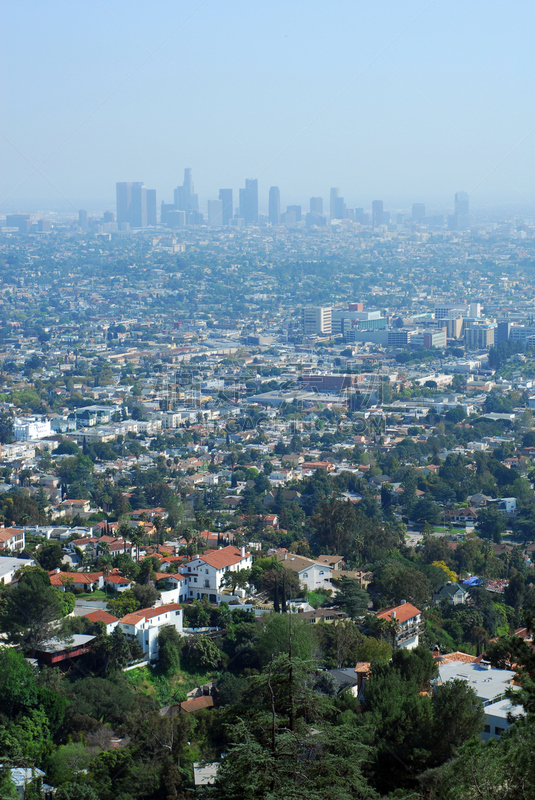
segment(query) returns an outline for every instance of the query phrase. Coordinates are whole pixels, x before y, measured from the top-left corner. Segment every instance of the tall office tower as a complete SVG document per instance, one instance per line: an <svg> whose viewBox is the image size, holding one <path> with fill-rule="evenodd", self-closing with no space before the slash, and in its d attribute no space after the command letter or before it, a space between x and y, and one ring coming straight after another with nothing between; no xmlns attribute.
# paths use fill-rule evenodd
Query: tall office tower
<svg viewBox="0 0 535 800"><path fill-rule="evenodd" d="M322 307L311 306L307 307L303 307L301 313L303 332L306 335L316 334L317 335L330 335L332 331L332 311L331 307Z"/></svg>
<svg viewBox="0 0 535 800"><path fill-rule="evenodd" d="M161 225L168 225L168 217L169 213L176 210L174 204L162 202L160 208L160 221Z"/></svg>
<svg viewBox="0 0 535 800"><path fill-rule="evenodd" d="M132 197L132 182L116 182L116 189L117 221L119 225L130 222L130 209Z"/></svg>
<svg viewBox="0 0 535 800"><path fill-rule="evenodd" d="M336 200L339 199L339 189L333 187L330 191L330 218L335 220L336 207L335 209L336 204Z"/></svg>
<svg viewBox="0 0 535 800"><path fill-rule="evenodd" d="M103 214L102 222L105 223L113 223L115 220L115 216L113 212L107 211Z"/></svg>
<svg viewBox="0 0 535 800"><path fill-rule="evenodd" d="M198 195L194 193L194 189L191 172L191 168L186 168L184 171L184 181L182 186L178 186L174 192L174 201L175 209L183 211L187 214L198 210Z"/></svg>
<svg viewBox="0 0 535 800"><path fill-rule="evenodd" d="M245 189L239 189L239 216L244 219L244 224L256 224L258 221L258 183L257 179L247 179L245 182Z"/></svg>
<svg viewBox="0 0 535 800"><path fill-rule="evenodd" d="M222 203L222 225L228 225L233 217L233 189L219 189L219 199Z"/></svg>
<svg viewBox="0 0 535 800"><path fill-rule="evenodd" d="M214 226L221 226L223 223L223 202L220 200L208 200L208 221L209 225Z"/></svg>
<svg viewBox="0 0 535 800"><path fill-rule="evenodd" d="M132 183L131 194L130 217L129 221L132 227L139 228L143 228L147 227L147 191L143 182Z"/></svg>
<svg viewBox="0 0 535 800"><path fill-rule="evenodd" d="M281 220L280 207L280 191L278 186L271 186L269 192L269 223L272 225L279 225Z"/></svg>
<svg viewBox="0 0 535 800"><path fill-rule="evenodd" d="M346 219L346 207L345 202L343 197L336 197L334 200L334 205L332 210L331 208L331 219Z"/></svg>
<svg viewBox="0 0 535 800"><path fill-rule="evenodd" d="M78 219L78 225L82 230L87 231L89 227L88 222L88 214L87 210L80 209Z"/></svg>
<svg viewBox="0 0 535 800"><path fill-rule="evenodd" d="M462 191L455 194L455 208L454 212L455 224L455 230L460 231L469 229L470 220L469 207L469 197L468 193Z"/></svg>
<svg viewBox="0 0 535 800"><path fill-rule="evenodd" d="M383 224L384 215L383 206L383 201L376 200L372 202L372 227L376 227Z"/></svg>
<svg viewBox="0 0 535 800"><path fill-rule="evenodd" d="M426 213L425 203L416 203L412 205L412 221L420 223L424 221Z"/></svg>
<svg viewBox="0 0 535 800"><path fill-rule="evenodd" d="M147 226L157 226L157 208L156 189L146 189Z"/></svg>
<svg viewBox="0 0 535 800"><path fill-rule="evenodd" d="M323 199L320 197L311 197L310 200L310 214L315 215L323 215Z"/></svg>

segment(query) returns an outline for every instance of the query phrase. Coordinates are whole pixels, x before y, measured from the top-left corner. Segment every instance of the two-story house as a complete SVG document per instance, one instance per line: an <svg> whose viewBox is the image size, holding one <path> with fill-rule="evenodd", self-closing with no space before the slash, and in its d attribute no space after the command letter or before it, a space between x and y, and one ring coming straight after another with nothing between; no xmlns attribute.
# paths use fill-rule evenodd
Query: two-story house
<svg viewBox="0 0 535 800"><path fill-rule="evenodd" d="M180 635L183 630L183 614L181 606L174 603L153 608L142 609L124 616L119 622L120 628L129 640L136 639L144 653L152 661L156 661L159 655L158 646L158 635L161 629L166 626L173 626Z"/></svg>
<svg viewBox="0 0 535 800"><path fill-rule="evenodd" d="M5 528L0 530L0 550L6 550L20 552L25 549L25 534L24 530L16 528Z"/></svg>
<svg viewBox="0 0 535 800"><path fill-rule="evenodd" d="M377 619L383 619L391 623L391 637L395 648L401 648L412 649L418 646L419 642L419 633L421 622L421 611L410 603L402 601L401 605L385 609L376 613Z"/></svg>
<svg viewBox="0 0 535 800"><path fill-rule="evenodd" d="M188 577L190 599L201 599L205 596L211 603L219 603L226 598L221 593L224 576L229 572L234 572L252 567L252 555L246 552L244 547L238 548L230 545L218 550L212 550L204 554L195 557L181 569L181 572L186 573Z"/></svg>
<svg viewBox="0 0 535 800"><path fill-rule="evenodd" d="M333 568L328 564L324 563L290 553L277 553L277 559L284 567L297 573L300 582L309 591L313 591L319 588L324 589L333 589L331 582L333 575Z"/></svg>
<svg viewBox="0 0 535 800"><path fill-rule="evenodd" d="M447 600L450 605L454 605L465 604L469 597L468 591L462 586L455 582L449 581L433 594L433 601L438 604L444 599Z"/></svg>

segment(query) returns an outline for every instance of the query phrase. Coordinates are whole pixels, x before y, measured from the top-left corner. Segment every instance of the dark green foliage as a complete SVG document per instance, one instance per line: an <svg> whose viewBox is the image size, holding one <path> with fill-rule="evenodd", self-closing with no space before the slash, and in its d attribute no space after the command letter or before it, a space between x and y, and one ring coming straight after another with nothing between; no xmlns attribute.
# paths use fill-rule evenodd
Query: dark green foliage
<svg viewBox="0 0 535 800"><path fill-rule="evenodd" d="M76 703L78 713L87 715L104 722L121 723L132 709L134 704L134 696L123 680L117 676L112 680L90 677L77 681L72 688L72 698Z"/></svg>
<svg viewBox="0 0 535 800"><path fill-rule="evenodd" d="M338 606L352 618L356 618L366 612L370 598L367 592L363 590L357 580L343 577L338 586L338 593L335 599L336 605Z"/></svg>
<svg viewBox="0 0 535 800"><path fill-rule="evenodd" d="M54 622L62 616L61 602L57 592L50 584L49 576L40 569L32 569L25 572L16 584L9 587L6 594L5 601L0 613L0 622L1 630L6 633L8 641L18 645L26 652L31 652L36 650L42 642L51 636Z"/></svg>
<svg viewBox="0 0 535 800"><path fill-rule="evenodd" d="M169 675L175 674L180 668L180 658L183 642L180 636L174 627L167 626L162 628L158 636L159 659L158 666L162 673Z"/></svg>
<svg viewBox="0 0 535 800"><path fill-rule="evenodd" d="M60 542L52 542L54 543L47 544L39 548L36 553L36 559L41 567L48 572L49 571L54 570L60 567L63 561L64 554Z"/></svg>

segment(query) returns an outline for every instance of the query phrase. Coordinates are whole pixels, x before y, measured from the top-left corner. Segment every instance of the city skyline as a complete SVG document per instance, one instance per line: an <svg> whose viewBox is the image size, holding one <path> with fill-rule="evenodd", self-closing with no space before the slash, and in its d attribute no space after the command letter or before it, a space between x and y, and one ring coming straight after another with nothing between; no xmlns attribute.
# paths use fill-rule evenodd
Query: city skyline
<svg viewBox="0 0 535 800"><path fill-rule="evenodd" d="M23 8L13 4L5 9L2 46L5 67L15 65L3 90L2 148L0 154L0 213L30 206L106 207L113 196L106 187L110 175L124 181L137 173L170 203L180 163L193 166L198 196L210 198L212 186L239 188L238 175L259 180L259 187L278 186L289 204L304 203L312 196L326 197L331 186L340 186L348 206L365 205L380 196L392 208L417 202L445 206L459 186L470 193L473 205L507 203L535 206L531 175L535 165L531 137L535 128L535 113L529 104L532 70L528 59L530 22L535 21L535 7L519 0L516 13L477 0L468 7L455 0L447 6L410 0L402 6L389 0L377 7L342 0L335 13L327 14L318 2L255 4L254 10L240 2L224 8L209 2L174 5L166 0L155 8L119 0L112 13L88 15L83 7L29 2ZM24 60L16 49L21 35L26 43Z"/></svg>

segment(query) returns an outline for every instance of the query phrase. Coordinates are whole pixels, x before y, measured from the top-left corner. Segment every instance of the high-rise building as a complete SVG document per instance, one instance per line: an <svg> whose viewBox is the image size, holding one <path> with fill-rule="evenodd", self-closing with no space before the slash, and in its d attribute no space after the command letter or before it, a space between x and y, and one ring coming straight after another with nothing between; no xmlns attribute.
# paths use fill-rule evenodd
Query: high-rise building
<svg viewBox="0 0 535 800"><path fill-rule="evenodd" d="M335 197L333 203L333 208L331 216L332 219L346 219L346 207L345 202L343 197Z"/></svg>
<svg viewBox="0 0 535 800"><path fill-rule="evenodd" d="M315 215L323 215L323 201L322 197L311 197L310 200L310 214Z"/></svg>
<svg viewBox="0 0 535 800"><path fill-rule="evenodd" d="M421 223L424 221L426 214L426 208L424 203L414 203L412 206L412 219L414 222Z"/></svg>
<svg viewBox="0 0 535 800"><path fill-rule="evenodd" d="M331 307L323 307L309 306L302 308L302 321L303 333L306 335L316 334L317 335L330 335L332 331L332 311Z"/></svg>
<svg viewBox="0 0 535 800"><path fill-rule="evenodd" d="M116 189L117 221L119 225L130 222L130 210L132 194L132 182L116 182Z"/></svg>
<svg viewBox="0 0 535 800"><path fill-rule="evenodd" d="M147 191L143 182L117 182L116 187L117 213L117 221L120 226L128 222L132 227L143 228L147 226Z"/></svg>
<svg viewBox="0 0 535 800"><path fill-rule="evenodd" d="M147 226L157 226L157 206L156 189L146 189Z"/></svg>
<svg viewBox="0 0 535 800"><path fill-rule="evenodd" d="M256 224L258 221L258 183L257 179L247 179L245 182L245 188L239 190L239 215L243 219L245 224Z"/></svg>
<svg viewBox="0 0 535 800"><path fill-rule="evenodd" d="M102 223L112 223L115 221L115 217L114 212L107 211L103 213Z"/></svg>
<svg viewBox="0 0 535 800"><path fill-rule="evenodd" d="M222 225L228 225L233 216L233 189L219 189L219 199L222 203Z"/></svg>
<svg viewBox="0 0 535 800"><path fill-rule="evenodd" d="M80 208L78 218L78 225L82 230L87 231L89 227L88 222L88 214L87 210L81 209Z"/></svg>
<svg viewBox="0 0 535 800"><path fill-rule="evenodd" d="M220 200L208 200L208 224L212 226L221 226L223 223L223 202Z"/></svg>
<svg viewBox="0 0 535 800"><path fill-rule="evenodd" d="M330 218L335 220L336 216L335 217L336 208L335 210L336 201L339 197L339 189L334 187L330 189Z"/></svg>
<svg viewBox="0 0 535 800"><path fill-rule="evenodd" d="M454 212L455 230L460 231L467 230L470 224L469 201L469 197L468 193L463 191L455 193L455 208Z"/></svg>
<svg viewBox="0 0 535 800"><path fill-rule="evenodd" d="M184 211L187 215L198 210L198 195L194 193L194 188L192 180L191 168L186 168L184 171L184 181L182 185L177 187L174 192L174 205L176 210Z"/></svg>
<svg viewBox="0 0 535 800"><path fill-rule="evenodd" d="M280 191L278 186L271 186L269 192L269 223L276 226L280 224Z"/></svg>
<svg viewBox="0 0 535 800"><path fill-rule="evenodd" d="M384 218L383 201L376 200L372 202L372 225L374 228L379 226L383 224Z"/></svg>
<svg viewBox="0 0 535 800"><path fill-rule="evenodd" d="M470 350L478 350L487 349L494 345L496 326L491 324L471 324L465 331L465 347Z"/></svg>
<svg viewBox="0 0 535 800"><path fill-rule="evenodd" d="M133 182L131 190L130 221L131 226L137 228L145 228L147 225L147 191L145 185L141 182Z"/></svg>

